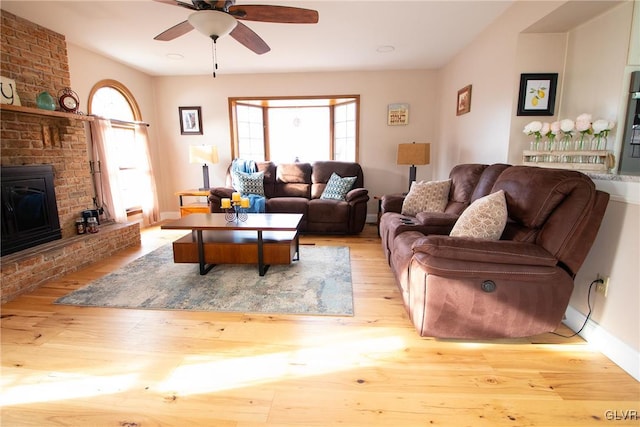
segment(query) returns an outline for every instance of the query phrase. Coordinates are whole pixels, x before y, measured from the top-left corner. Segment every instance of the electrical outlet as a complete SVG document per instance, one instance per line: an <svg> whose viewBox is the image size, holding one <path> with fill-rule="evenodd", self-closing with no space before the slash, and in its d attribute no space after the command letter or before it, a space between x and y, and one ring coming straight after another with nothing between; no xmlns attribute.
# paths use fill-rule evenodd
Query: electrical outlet
<svg viewBox="0 0 640 427"><path fill-rule="evenodd" d="M609 277L601 276L603 275L598 274L596 279L601 279L603 283L597 283L596 286L596 292L601 294L605 297L607 296L609 283Z"/></svg>

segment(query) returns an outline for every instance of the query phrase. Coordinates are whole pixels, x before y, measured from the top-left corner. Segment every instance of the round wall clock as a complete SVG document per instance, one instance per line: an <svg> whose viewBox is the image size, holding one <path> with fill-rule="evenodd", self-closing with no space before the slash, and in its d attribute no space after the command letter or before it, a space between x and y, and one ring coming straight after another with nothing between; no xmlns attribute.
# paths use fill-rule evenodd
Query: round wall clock
<svg viewBox="0 0 640 427"><path fill-rule="evenodd" d="M59 104L62 109L67 112L73 113L77 113L79 108L79 97L71 88L67 87L62 90L59 94Z"/></svg>

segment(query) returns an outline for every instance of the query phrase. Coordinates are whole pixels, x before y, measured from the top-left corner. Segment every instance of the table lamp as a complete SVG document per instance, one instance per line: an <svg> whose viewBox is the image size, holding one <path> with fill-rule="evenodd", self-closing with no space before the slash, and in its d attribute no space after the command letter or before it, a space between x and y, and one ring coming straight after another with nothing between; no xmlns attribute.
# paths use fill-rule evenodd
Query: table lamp
<svg viewBox="0 0 640 427"><path fill-rule="evenodd" d="M402 143L398 145L397 156L397 165L410 165L409 184L409 190L411 189L411 185L416 179L416 165L426 165L430 163L430 143Z"/></svg>
<svg viewBox="0 0 640 427"><path fill-rule="evenodd" d="M202 168L203 172L203 187L198 190L210 190L208 164L213 164L218 163L219 160L216 146L208 145L200 145L198 146L189 146L189 159L190 163L198 163L203 164Z"/></svg>

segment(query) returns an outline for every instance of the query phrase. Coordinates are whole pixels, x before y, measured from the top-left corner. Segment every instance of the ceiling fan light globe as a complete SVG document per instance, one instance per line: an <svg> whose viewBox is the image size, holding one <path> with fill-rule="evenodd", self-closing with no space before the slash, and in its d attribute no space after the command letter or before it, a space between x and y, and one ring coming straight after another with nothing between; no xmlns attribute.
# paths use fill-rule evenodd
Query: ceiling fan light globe
<svg viewBox="0 0 640 427"><path fill-rule="evenodd" d="M236 19L232 16L224 12L213 10L202 10L191 14L188 18L189 23L198 31L208 37L221 37L227 35L236 27L237 23Z"/></svg>

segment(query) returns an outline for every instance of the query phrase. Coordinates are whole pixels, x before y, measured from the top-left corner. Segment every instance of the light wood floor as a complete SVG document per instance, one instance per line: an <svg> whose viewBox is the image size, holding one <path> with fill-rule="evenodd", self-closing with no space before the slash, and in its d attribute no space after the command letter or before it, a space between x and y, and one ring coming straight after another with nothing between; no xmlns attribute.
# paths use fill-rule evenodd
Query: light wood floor
<svg viewBox="0 0 640 427"><path fill-rule="evenodd" d="M53 305L55 299L177 237L177 233L154 228L143 233L143 246L110 258L80 272L66 276L2 306L2 393L0 397L2 426L370 426L541 426L640 425L640 384L598 352L594 351L579 338L566 339L548 334L525 340L503 340L495 342L471 342L420 338L411 327L383 254L374 226L370 226L358 237L304 237L302 242L350 246L355 308L355 317L323 317L89 308Z"/></svg>

